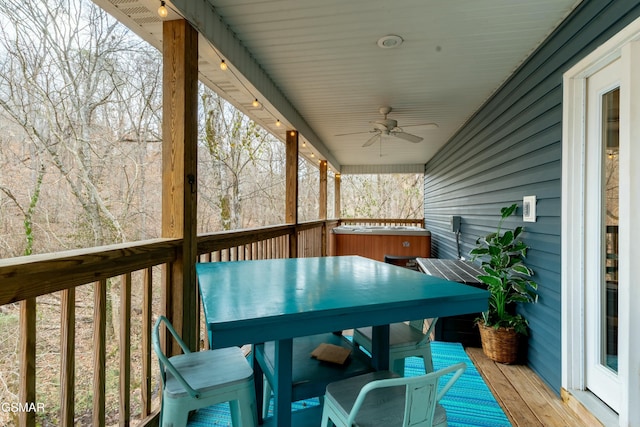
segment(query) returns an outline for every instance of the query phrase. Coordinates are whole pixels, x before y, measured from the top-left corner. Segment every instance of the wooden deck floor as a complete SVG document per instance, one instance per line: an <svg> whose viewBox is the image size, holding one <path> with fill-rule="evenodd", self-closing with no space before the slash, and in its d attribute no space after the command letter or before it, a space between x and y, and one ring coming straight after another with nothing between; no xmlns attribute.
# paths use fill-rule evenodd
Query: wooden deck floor
<svg viewBox="0 0 640 427"><path fill-rule="evenodd" d="M480 348L467 347L466 351L496 398L514 427L569 427L592 426L593 424L582 419L566 405L562 401L530 368L520 365L507 365L496 363L486 357Z"/></svg>

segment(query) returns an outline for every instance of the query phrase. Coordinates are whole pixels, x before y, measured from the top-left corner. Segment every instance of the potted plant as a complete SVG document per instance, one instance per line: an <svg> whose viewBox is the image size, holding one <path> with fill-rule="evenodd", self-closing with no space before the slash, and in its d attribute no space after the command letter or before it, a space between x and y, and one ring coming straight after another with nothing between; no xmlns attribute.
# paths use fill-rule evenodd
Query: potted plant
<svg viewBox="0 0 640 427"><path fill-rule="evenodd" d="M477 277L486 286L490 294L488 308L477 321L480 331L483 352L491 359L501 363L514 363L517 358L520 335L527 335L528 322L522 315L515 313L515 304L520 303L532 303L537 301L537 283L532 280L533 271L524 264L524 260L528 246L519 239L524 227L519 226L512 230L502 230L502 223L517 210L517 203L501 209L501 218L496 231L477 239L476 246L470 253L472 262L479 258L484 274Z"/></svg>

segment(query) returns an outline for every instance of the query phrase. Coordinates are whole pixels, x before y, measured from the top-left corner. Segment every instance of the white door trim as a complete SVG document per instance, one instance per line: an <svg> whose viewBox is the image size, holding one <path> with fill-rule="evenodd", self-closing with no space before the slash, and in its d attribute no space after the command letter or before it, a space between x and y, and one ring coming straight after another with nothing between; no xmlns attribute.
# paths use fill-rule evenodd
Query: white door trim
<svg viewBox="0 0 640 427"><path fill-rule="evenodd" d="M640 194L640 130L637 125L640 121L640 70L640 20L639 18L566 72L563 78L562 218L561 244L562 282L562 387L569 391L576 390L585 390L584 340L585 332L584 302L585 240L584 232L585 180L585 166L587 78L618 58L622 61L620 132L621 149L620 154L621 195L620 216L628 219L620 222L620 248L620 254L626 258L626 263L621 257L619 276L620 282L632 283L640 277L640 228L632 219L640 219L640 197L621 197L627 195ZM640 339L631 333L640 329L640 286L635 285L619 291L619 374L622 384L622 398L618 420L619 426L640 426L640 374ZM623 198L630 199L623 204ZM629 141L637 141L633 146ZM637 124L633 130L631 124ZM636 167L631 167L633 161Z"/></svg>

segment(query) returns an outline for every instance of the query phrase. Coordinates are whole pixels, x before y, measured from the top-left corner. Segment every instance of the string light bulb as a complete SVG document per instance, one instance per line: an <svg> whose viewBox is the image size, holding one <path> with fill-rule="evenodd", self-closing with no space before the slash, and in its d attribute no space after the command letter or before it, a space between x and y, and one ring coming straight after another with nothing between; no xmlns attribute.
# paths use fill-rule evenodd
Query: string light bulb
<svg viewBox="0 0 640 427"><path fill-rule="evenodd" d="M258 102L257 98L253 100L252 105L254 108L258 108L260 105L259 100Z"/></svg>
<svg viewBox="0 0 640 427"><path fill-rule="evenodd" d="M305 147L306 147L306 141L303 141L303 142L302 146Z"/></svg>
<svg viewBox="0 0 640 427"><path fill-rule="evenodd" d="M291 133L290 134L292 137L295 136L295 131L293 130L289 132Z"/></svg>
<svg viewBox="0 0 640 427"><path fill-rule="evenodd" d="M161 1L160 4L161 4L157 11L159 16L162 18L166 18L168 15L168 10L165 5L165 1Z"/></svg>
<svg viewBox="0 0 640 427"><path fill-rule="evenodd" d="M220 67L221 70L225 71L229 68L228 67L226 63L225 60L221 60Z"/></svg>
<svg viewBox="0 0 640 427"><path fill-rule="evenodd" d="M279 119L277 119L276 124L275 122L276 127L280 127L281 125L281 123Z"/></svg>

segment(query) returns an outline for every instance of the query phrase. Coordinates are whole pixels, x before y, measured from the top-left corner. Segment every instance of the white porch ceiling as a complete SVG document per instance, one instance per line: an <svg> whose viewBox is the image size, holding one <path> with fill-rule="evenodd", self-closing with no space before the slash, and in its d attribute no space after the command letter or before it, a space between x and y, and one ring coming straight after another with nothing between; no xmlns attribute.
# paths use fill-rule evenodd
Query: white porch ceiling
<svg viewBox="0 0 640 427"><path fill-rule="evenodd" d="M336 171L405 171L412 168L420 169L473 114L580 1L573 0L267 0L176 0L166 3L170 10L168 19L187 18L200 32L200 78L232 103L284 141L286 129L297 129L306 145L302 150L305 157L325 158ZM93 0L156 47L161 48L162 22L156 13L160 0ZM368 147L361 147L370 136L371 121L382 118L379 109L382 105L394 108L390 115L404 131L425 138L419 144L388 136ZM405 42L395 49L383 49L377 46L378 39L389 34L400 35ZM231 66L225 73L218 67L221 57ZM265 106L257 109L250 104L255 97ZM437 130L417 125L436 122ZM281 128L274 127L277 118L284 124Z"/></svg>

